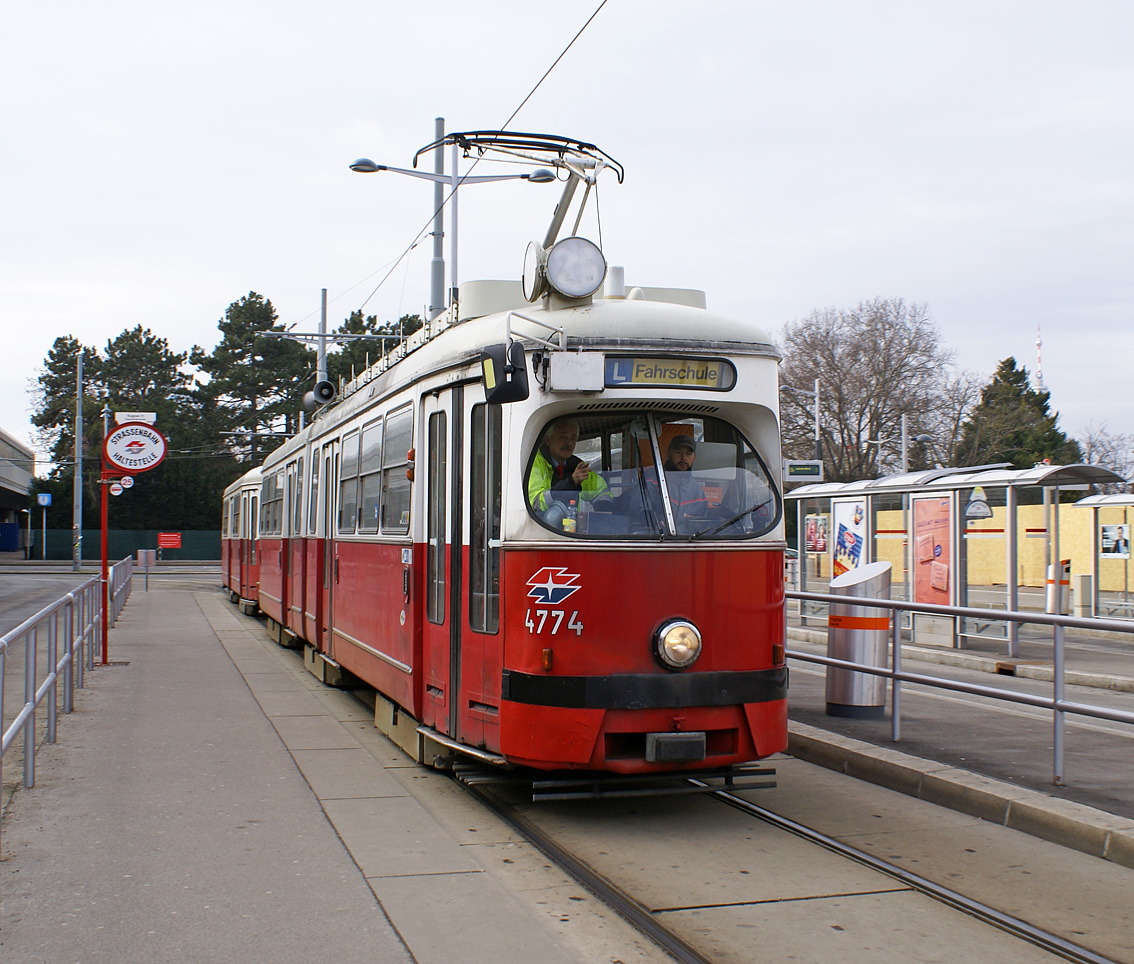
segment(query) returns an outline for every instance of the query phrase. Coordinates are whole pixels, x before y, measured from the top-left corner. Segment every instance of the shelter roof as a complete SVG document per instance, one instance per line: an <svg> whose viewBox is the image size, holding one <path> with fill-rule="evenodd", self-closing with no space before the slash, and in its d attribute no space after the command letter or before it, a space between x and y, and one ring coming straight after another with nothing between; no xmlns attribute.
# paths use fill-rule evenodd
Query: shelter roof
<svg viewBox="0 0 1134 964"><path fill-rule="evenodd" d="M992 465L936 469L844 483L816 483L797 488L785 495L786 499L820 498L920 491L930 488L938 490L951 490L972 488L976 486L1001 487L1021 487L1030 486L1049 487L1124 482L1123 476L1097 465L1078 464L1064 465L1037 464L1030 469L1012 469L1009 462Z"/></svg>
<svg viewBox="0 0 1134 964"><path fill-rule="evenodd" d="M1099 494L1088 496L1074 503L1078 507L1093 507L1100 508L1109 507L1134 506L1134 493L1116 493L1112 494Z"/></svg>

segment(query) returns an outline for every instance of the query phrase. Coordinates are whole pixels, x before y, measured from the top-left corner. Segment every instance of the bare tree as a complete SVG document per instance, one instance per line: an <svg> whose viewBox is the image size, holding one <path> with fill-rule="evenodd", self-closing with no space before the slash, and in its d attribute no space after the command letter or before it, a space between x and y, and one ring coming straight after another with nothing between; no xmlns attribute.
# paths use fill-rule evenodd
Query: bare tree
<svg viewBox="0 0 1134 964"><path fill-rule="evenodd" d="M781 415L785 454L790 458L810 458L813 451L813 410L806 395L819 378L821 399L821 432L828 480L851 481L899 470L901 454L901 417L906 414L910 436L936 433L962 416L968 401L968 388L950 374L952 354L941 346L939 333L924 304L908 304L900 298L875 298L850 310L826 308L784 326L781 384L798 390L781 395ZM955 384L956 413L945 402L947 385Z"/></svg>
<svg viewBox="0 0 1134 964"><path fill-rule="evenodd" d="M933 436L932 442L925 446L911 450L911 468L927 467L938 462L947 466L959 465L958 453L964 425L975 406L979 403L983 386L987 383L987 378L969 370L963 370L949 375L943 379L940 392L933 410L929 412L924 422L924 433ZM932 459L925 457L924 448L932 454Z"/></svg>
<svg viewBox="0 0 1134 964"><path fill-rule="evenodd" d="M1083 455L1083 461L1088 464L1099 465L1112 470L1128 479L1134 478L1134 435L1123 433L1112 433L1107 430L1105 423L1096 426L1093 421L1087 425L1085 435L1077 440ZM1120 483L1113 483L1096 486L1097 491L1112 493L1126 490L1127 486Z"/></svg>

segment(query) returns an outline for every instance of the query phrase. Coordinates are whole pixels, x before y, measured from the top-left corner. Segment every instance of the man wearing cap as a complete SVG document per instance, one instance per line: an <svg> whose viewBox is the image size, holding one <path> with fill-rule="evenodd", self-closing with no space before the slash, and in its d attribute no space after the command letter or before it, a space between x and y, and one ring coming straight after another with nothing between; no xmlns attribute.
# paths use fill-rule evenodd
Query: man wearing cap
<svg viewBox="0 0 1134 964"><path fill-rule="evenodd" d="M696 527L690 520L704 519L709 505L702 489L691 474L696 457L696 442L691 436L683 434L674 437L669 444L664 468L667 487L676 525L680 533Z"/></svg>

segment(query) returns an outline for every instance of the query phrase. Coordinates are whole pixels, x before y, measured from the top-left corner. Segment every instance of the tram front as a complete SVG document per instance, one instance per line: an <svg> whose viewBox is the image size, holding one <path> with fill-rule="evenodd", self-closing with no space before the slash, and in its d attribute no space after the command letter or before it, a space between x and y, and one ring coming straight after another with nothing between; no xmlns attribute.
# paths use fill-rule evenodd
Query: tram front
<svg viewBox="0 0 1134 964"><path fill-rule="evenodd" d="M503 652L499 751L511 762L543 769L580 769L635 773L727 767L784 750L787 740L783 552L777 389L778 354L769 338L755 326L709 313L697 305L699 292L637 289L586 304L544 307L509 319L516 331L526 322L558 333L546 348L531 347L518 360L532 375L529 395L501 406L504 453L500 605Z"/></svg>

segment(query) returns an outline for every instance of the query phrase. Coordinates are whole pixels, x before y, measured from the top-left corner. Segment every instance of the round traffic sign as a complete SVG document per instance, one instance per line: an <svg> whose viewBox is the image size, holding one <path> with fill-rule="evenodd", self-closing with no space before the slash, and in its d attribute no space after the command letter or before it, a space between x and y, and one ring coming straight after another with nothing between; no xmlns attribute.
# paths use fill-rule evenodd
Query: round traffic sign
<svg viewBox="0 0 1134 964"><path fill-rule="evenodd" d="M121 495L124 490L123 485L119 482L115 481L110 486L110 493L115 496Z"/></svg>
<svg viewBox="0 0 1134 964"><path fill-rule="evenodd" d="M112 467L126 473L139 473L156 467L165 457L167 446L166 440L162 433L149 424L140 422L127 422L119 425L108 434L103 444L104 457Z"/></svg>
<svg viewBox="0 0 1134 964"><path fill-rule="evenodd" d="M124 489L128 489L134 486L134 479L131 475L126 475L119 480L119 482Z"/></svg>

